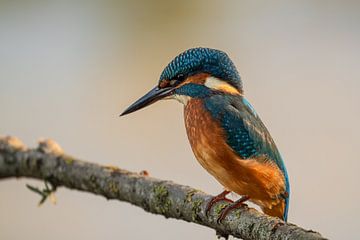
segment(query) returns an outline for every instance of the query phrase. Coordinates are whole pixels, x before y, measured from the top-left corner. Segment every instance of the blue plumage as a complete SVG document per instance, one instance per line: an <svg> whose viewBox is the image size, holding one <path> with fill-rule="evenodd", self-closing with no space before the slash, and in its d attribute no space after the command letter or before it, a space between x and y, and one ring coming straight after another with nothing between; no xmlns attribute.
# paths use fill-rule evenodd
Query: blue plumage
<svg viewBox="0 0 360 240"><path fill-rule="evenodd" d="M208 73L227 82L236 88L242 91L242 85L241 81L240 76L235 66L231 60L225 52L219 50L207 48L194 48L186 51L182 53L172 60L163 71L160 77L160 81L167 79L171 79L176 78L178 74L184 75L184 79L185 77L193 75L197 73Z"/></svg>
<svg viewBox="0 0 360 240"><path fill-rule="evenodd" d="M270 135L265 127L252 108L249 107L249 103L241 96L227 95L228 96L220 95L215 95L204 100L205 106L215 119L219 120L222 126L227 133L228 137L227 142L241 157L245 159L261 155L266 155L270 158L268 159L276 162L280 169L282 167L282 162L278 151Z"/></svg>

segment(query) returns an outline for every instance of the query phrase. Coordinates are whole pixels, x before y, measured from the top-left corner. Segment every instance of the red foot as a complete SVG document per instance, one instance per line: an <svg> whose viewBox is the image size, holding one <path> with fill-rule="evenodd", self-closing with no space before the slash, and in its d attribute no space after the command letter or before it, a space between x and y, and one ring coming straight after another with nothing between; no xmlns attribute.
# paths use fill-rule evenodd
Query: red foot
<svg viewBox="0 0 360 240"><path fill-rule="evenodd" d="M211 199L209 203L208 202L205 212L207 216L209 212L214 204L218 202L223 200L228 202L233 203L233 201L227 198L226 199L226 195L230 193L230 191L226 190L224 190L224 191Z"/></svg>
<svg viewBox="0 0 360 240"><path fill-rule="evenodd" d="M247 204L244 204L245 201L249 200L249 197L247 196L242 196L240 199L227 206L221 213L221 214L217 220L218 223L220 224L222 221L227 215L231 210L242 206Z"/></svg>

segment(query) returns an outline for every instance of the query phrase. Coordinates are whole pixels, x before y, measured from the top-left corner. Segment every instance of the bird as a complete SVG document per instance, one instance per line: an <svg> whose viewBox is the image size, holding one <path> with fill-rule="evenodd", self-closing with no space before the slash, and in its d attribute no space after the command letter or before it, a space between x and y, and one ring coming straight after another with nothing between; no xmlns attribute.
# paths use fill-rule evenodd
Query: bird
<svg viewBox="0 0 360 240"><path fill-rule="evenodd" d="M120 116L123 116L141 109L162 99L174 99L184 105L184 120L188 139L195 157L203 168L209 173L224 187L224 191L210 199L206 207L206 214L208 214L214 204L223 200L230 203L222 210L217 222L222 221L232 209L240 207L249 201L259 206L265 214L279 218L286 222L288 214L290 194L290 186L289 179L285 165L280 153L273 139L257 113L250 103L244 96L242 80L234 64L227 54L220 50L209 48L198 47L186 50L174 58L163 70L157 85L146 94L128 107ZM226 197L231 192L241 196L237 201L233 201Z"/></svg>

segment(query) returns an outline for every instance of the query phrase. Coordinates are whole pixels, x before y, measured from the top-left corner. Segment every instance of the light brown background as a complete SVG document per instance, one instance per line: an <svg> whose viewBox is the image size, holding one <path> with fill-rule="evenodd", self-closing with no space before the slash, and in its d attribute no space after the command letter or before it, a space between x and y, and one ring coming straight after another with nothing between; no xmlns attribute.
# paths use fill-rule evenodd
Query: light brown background
<svg viewBox="0 0 360 240"><path fill-rule="evenodd" d="M66 2L0 1L0 134L10 134L20 137L27 145L34 146L39 137L52 137L70 154L98 163L116 165L134 171L148 170L151 175L189 185L214 194L221 192L221 186L201 168L194 158L188 143L184 129L181 104L169 101L157 103L149 108L123 118L117 116L122 110L156 84L163 67L176 55L187 48L202 46L222 49L228 53L237 66L244 82L246 95L270 130L285 160L291 180L292 192L289 220L304 227L321 231L326 236L333 239L356 239L359 226L359 191L360 75L359 71L360 55L360 5L354 1L185 1L172 2L165 1L125 1L116 3L102 1ZM214 231L200 226L149 214L131 205L61 188L57 193L58 203L55 207L48 203L38 209L39 197L25 188L25 182L41 186L41 182L26 179L0 181L0 239L214 239Z"/></svg>

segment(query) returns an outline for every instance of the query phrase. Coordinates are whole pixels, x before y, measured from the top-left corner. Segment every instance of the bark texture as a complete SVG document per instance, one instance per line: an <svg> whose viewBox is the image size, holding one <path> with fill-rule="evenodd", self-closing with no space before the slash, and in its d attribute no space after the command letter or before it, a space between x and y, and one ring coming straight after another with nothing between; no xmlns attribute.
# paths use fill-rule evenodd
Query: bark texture
<svg viewBox="0 0 360 240"><path fill-rule="evenodd" d="M311 230L306 230L293 224L285 223L279 219L267 216L251 208L245 207L232 211L220 225L216 221L221 211L228 203L220 202L214 205L209 215L205 216L206 205L212 196L198 190L171 182L150 177L145 173L135 173L111 166L104 166L79 160L64 153L58 144L50 140L40 141L38 147L34 149L28 149L15 137L0 137L0 179L25 177L45 180L57 187L64 187L92 193L103 196L108 199L115 199L128 202L154 214L160 214L168 218L173 218L195 223L212 228L221 236L232 235L246 240L277 239L309 239L313 240L324 239L319 233Z"/></svg>

